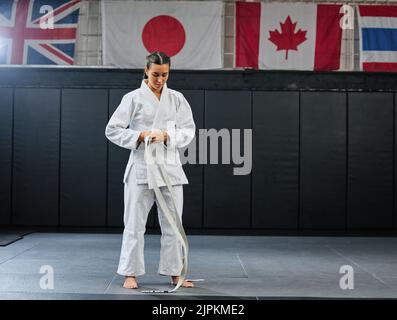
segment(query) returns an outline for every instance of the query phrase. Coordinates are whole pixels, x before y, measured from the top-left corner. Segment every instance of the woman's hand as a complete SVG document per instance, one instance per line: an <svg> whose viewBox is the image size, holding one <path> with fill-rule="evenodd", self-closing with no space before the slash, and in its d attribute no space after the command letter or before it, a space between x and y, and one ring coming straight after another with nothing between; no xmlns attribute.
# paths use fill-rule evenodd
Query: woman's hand
<svg viewBox="0 0 397 320"><path fill-rule="evenodd" d="M162 142L166 143L167 139L168 136L166 131L153 131L150 133L151 139L151 143L155 143Z"/></svg>
<svg viewBox="0 0 397 320"><path fill-rule="evenodd" d="M146 131L142 131L139 136L138 140L139 142L143 142L145 140L146 136L150 136L151 132L147 130Z"/></svg>

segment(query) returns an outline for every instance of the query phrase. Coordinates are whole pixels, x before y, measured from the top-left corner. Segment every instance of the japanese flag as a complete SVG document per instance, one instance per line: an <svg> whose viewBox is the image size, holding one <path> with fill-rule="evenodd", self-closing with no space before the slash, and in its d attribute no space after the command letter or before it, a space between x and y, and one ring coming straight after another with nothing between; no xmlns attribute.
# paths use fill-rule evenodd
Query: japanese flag
<svg viewBox="0 0 397 320"><path fill-rule="evenodd" d="M236 54L235 67L247 67L263 69L315 70L339 70L341 59L342 35L341 20L343 16L342 5L301 4L297 3L250 3L236 2Z"/></svg>
<svg viewBox="0 0 397 320"><path fill-rule="evenodd" d="M162 51L171 57L172 67L178 69L209 69L222 68L222 43L221 39L222 21L222 10L223 6L221 1L133 1L103 0L102 6L103 64L134 68L143 68L145 61L145 57L152 51Z"/></svg>

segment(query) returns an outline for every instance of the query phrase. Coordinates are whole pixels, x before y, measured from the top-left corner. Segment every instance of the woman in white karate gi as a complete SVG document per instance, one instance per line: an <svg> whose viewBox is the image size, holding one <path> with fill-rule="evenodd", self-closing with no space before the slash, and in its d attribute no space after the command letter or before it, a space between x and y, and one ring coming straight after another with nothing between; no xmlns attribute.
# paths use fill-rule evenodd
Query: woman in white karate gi
<svg viewBox="0 0 397 320"><path fill-rule="evenodd" d="M153 189L148 181L147 166L145 158L145 139L148 135L153 143L161 144L168 161L164 166L173 187L175 205L179 208L176 213L169 190L160 175L153 175L171 212L181 217L183 206L183 184L189 183L182 168L178 149L186 146L193 140L195 133L195 125L190 106L182 93L168 88L166 83L169 76L170 66L170 58L161 52L154 52L148 56L141 87L124 95L120 104L113 114L106 127L105 134L108 139L117 145L131 150L129 159L124 176L124 230L119 264L117 273L125 276L124 288L138 288L136 277L145 274L144 251L144 236L146 223L149 211L157 200ZM183 255L181 244L164 215L162 208L157 205L161 230L161 247L158 274L171 276L171 283L176 284L181 274ZM194 287L193 282L184 280L183 287Z"/></svg>

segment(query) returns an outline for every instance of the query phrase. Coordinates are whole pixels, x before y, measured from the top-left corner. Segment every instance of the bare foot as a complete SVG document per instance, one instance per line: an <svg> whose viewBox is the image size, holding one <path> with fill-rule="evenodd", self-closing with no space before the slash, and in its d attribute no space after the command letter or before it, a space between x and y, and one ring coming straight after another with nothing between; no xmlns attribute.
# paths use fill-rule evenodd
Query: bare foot
<svg viewBox="0 0 397 320"><path fill-rule="evenodd" d="M137 285L136 278L133 276L126 276L125 281L123 287L129 289L137 289L138 287L138 283Z"/></svg>
<svg viewBox="0 0 397 320"><path fill-rule="evenodd" d="M190 281L184 280L184 283L183 281L182 287L189 288L193 288L194 286L194 284ZM172 280L172 284L175 285L177 284L179 280L179 276L171 276Z"/></svg>

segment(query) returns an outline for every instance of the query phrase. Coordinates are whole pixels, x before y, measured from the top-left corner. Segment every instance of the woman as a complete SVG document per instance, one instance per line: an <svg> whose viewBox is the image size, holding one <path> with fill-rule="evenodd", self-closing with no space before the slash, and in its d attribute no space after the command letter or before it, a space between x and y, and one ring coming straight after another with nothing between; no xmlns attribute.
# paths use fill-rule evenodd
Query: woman
<svg viewBox="0 0 397 320"><path fill-rule="evenodd" d="M131 150L130 157L124 175L124 230L119 264L117 273L125 276L124 288L138 288L136 277L145 274L144 253L144 234L148 214L153 204L157 200L153 188L150 184L152 178L148 180L147 165L145 155L145 138L150 137L150 143L156 143L161 145L167 160L164 167L172 186L175 205L174 207L171 194L161 175L154 174L155 183L160 189L170 211L181 218L183 206L183 185L188 183L180 161L178 149L186 146L193 140L195 133L195 125L190 107L182 93L166 88L170 69L170 58L162 52L155 52L147 56L144 78L139 88L124 95L120 104L110 119L105 131L105 135L109 140L117 145ZM183 263L182 247L164 214L162 207L158 205L159 220L162 233L160 258L158 274L171 276L172 284L178 283ZM193 283L185 280L181 286L185 287L194 287Z"/></svg>

